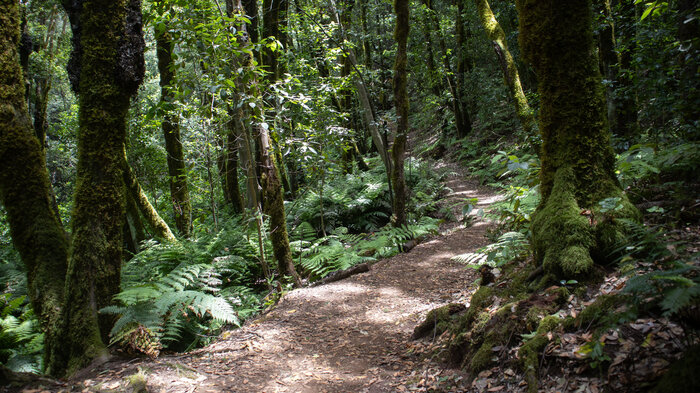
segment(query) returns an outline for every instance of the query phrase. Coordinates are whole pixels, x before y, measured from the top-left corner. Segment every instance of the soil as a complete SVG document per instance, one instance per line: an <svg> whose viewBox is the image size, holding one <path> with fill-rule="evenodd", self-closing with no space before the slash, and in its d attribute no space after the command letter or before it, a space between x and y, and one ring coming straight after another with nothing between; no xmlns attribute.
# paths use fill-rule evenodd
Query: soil
<svg viewBox="0 0 700 393"><path fill-rule="evenodd" d="M76 379L61 384L24 391L139 391L139 384L145 383L148 392L384 392L404 391L425 377L420 370L427 370L431 360L415 354L411 337L414 329L431 309L455 302L467 303L469 289L479 273L449 258L472 251L488 243L485 233L491 223L476 217L467 228L459 222L445 223L439 235L426 239L408 252L378 262L367 272L330 284L293 290L285 295L273 310L238 329L224 332L215 343L192 352L174 356L162 355L154 360L145 358L113 360L80 373ZM465 198L478 198L480 209L499 197L494 192L480 187L455 173L446 184L452 190L443 203L458 213ZM443 370L450 379L458 381L467 377L458 370ZM432 371L430 378L437 378Z"/></svg>

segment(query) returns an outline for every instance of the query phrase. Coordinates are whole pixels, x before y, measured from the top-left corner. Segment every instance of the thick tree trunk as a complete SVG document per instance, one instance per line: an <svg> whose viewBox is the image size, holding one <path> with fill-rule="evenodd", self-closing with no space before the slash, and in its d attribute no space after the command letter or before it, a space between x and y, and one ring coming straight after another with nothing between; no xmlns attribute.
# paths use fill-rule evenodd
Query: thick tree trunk
<svg viewBox="0 0 700 393"><path fill-rule="evenodd" d="M183 147L180 136L180 127L178 118L170 112L174 98L171 90L175 77L174 64L172 56L173 44L166 24L162 30L156 29L156 37L158 64L160 75L161 97L161 104L166 105L166 113L162 123L162 127L165 143L167 158L170 191L176 226L180 234L185 238L189 237L191 230L191 206L187 180L187 172L185 164Z"/></svg>
<svg viewBox="0 0 700 393"><path fill-rule="evenodd" d="M66 1L63 2L71 21L74 48L69 68L72 85L79 98L78 163L72 227L73 240L66 278L61 346L55 350L47 365L53 375L70 375L96 358L108 355L105 343L112 323L112 317L99 315L98 310L110 304L113 296L119 291L124 217L124 185L122 169L123 151L126 134L126 118L131 98L136 92L144 74L143 50L145 46L142 31L140 0L84 1Z"/></svg>
<svg viewBox="0 0 700 393"><path fill-rule="evenodd" d="M557 0L518 0L517 5L520 18L520 43L524 53L537 72L541 102L540 112L540 128L542 135L541 202L532 221L533 243L537 263L542 264L545 271L559 277L573 277L589 274L595 262L604 263L609 251L622 242L623 237L613 219L606 219L598 202L607 198L617 198L622 207L615 217L638 218L638 213L621 190L614 173L614 157L610 142L610 134L607 126L603 87L596 58L593 51L591 0L579 0L563 3ZM590 210L596 220L585 215Z"/></svg>
<svg viewBox="0 0 700 393"><path fill-rule="evenodd" d="M156 237L169 242L174 242L176 239L166 222L160 216L155 208L150 203L145 193L142 189L132 169L127 161L126 153L124 150L122 166L125 184L130 195L126 198L133 200L142 216L154 232Z"/></svg>
<svg viewBox="0 0 700 393"><path fill-rule="evenodd" d="M487 1L488 0L475 0L481 22L488 36L492 41L493 46L501 65L505 84L507 86L513 102L517 116L526 134L530 136L535 135L537 131L537 126L533 112L530 107L523 91L517 67L513 58L507 46L504 31L498 23Z"/></svg>
<svg viewBox="0 0 700 393"><path fill-rule="evenodd" d="M398 227L407 225L406 210L406 204L407 194L404 173L404 159L408 129L409 102L407 92L407 43L409 31L409 0L394 0L394 9L396 16L396 25L394 36L397 43L397 51L394 69L394 78L393 85L397 119L397 128L391 151L393 160L393 170L391 178L394 193L393 206L394 225Z"/></svg>
<svg viewBox="0 0 700 393"><path fill-rule="evenodd" d="M54 351L60 350L57 335L62 312L64 280L66 274L69 245L51 198L49 179L42 148L34 134L26 104L24 80L19 62L18 50L20 34L19 2L15 0L0 0L0 169L0 201L6 209L13 242L21 257L27 271L29 299L45 333L44 356L45 363Z"/></svg>
<svg viewBox="0 0 700 393"><path fill-rule="evenodd" d="M271 149L269 142L269 136L267 130L263 127L256 127L261 148L262 158L260 165L263 194L263 210L265 214L269 216L270 228L270 236L273 248L273 253L278 264L278 268L280 276L285 277L291 277L293 283L297 286L301 286L301 280L294 266L289 243L286 221L286 214L284 208L284 202L282 188L276 162L270 153Z"/></svg>

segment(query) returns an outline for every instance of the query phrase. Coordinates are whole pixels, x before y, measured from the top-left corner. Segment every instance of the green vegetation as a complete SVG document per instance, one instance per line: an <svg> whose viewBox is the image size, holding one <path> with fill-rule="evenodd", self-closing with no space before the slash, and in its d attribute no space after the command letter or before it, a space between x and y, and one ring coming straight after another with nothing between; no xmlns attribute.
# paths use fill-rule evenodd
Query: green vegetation
<svg viewBox="0 0 700 393"><path fill-rule="evenodd" d="M697 242L700 141L700 12L696 1L423 0L306 2L300 1L120 0L103 7L91 1L0 1L0 363L12 370L67 376L111 350L156 357L163 350L183 351L208 344L227 327L235 327L273 305L284 292L356 265L396 255L437 230L441 219L458 219L439 200L450 192L444 185L448 175L468 176L500 191L502 198L477 215L496 221L488 231L491 244L454 259L479 270L483 277L465 313L440 316L439 332L445 330L447 360L475 374L506 358L501 348L519 346L517 367L535 392L542 350L557 335L590 327L593 338L585 348L592 362L605 369L611 358L597 339L604 331L641 317L666 318L682 324L691 337L700 293ZM589 294L605 274L628 274L623 291L593 299ZM570 296L591 303L574 318L554 314ZM462 221L471 225L478 200L463 199ZM445 157L461 162L462 167L442 166Z"/></svg>

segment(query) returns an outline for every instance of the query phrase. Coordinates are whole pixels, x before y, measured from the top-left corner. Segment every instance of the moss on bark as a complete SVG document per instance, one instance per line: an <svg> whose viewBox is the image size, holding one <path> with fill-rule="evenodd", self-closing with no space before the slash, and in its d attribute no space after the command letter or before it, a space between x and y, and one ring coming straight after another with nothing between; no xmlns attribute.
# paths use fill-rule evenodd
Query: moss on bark
<svg viewBox="0 0 700 393"><path fill-rule="evenodd" d="M615 216L636 219L640 216L621 190L614 173L614 157L610 142L602 83L594 50L591 22L592 14L590 0L579 0L566 3L554 0L518 0L517 5L520 18L520 43L524 53L537 72L541 102L540 111L540 129L542 136L541 203L533 218L533 242L537 264L542 264L547 272L565 278L588 275L595 262L605 262L604 251L613 246L608 241L618 241L622 238L619 227L611 223L601 226L594 220L580 214L590 212L594 214L600 212L599 202L605 198L618 197L624 208Z"/></svg>
<svg viewBox="0 0 700 393"><path fill-rule="evenodd" d="M132 169L127 162L126 151L124 151L122 164L123 168L124 181L128 191L130 194L129 199L133 200L142 216L154 232L155 236L168 242L174 242L176 239L167 223L162 219L155 208L151 204L141 187Z"/></svg>
<svg viewBox="0 0 700 393"><path fill-rule="evenodd" d="M514 60L507 46L505 33L496 19L489 5L487 0L475 0L476 5L481 22L489 38L492 42L502 68L504 82L508 88L510 94L519 120L523 128L527 135L534 135L537 131L537 126L533 112L529 105L521 84L518 70Z"/></svg>
<svg viewBox="0 0 700 393"><path fill-rule="evenodd" d="M42 149L32 129L24 95L25 91L24 80L19 62L18 50L20 31L19 2L12 0L1 0L0 5L0 169L0 201L6 209L13 242L21 257L27 271L28 285L28 295L35 313L39 318L45 334L44 356L46 361L59 342L56 337L61 315L63 295L63 284L67 268L68 242L51 199L49 180Z"/></svg>
<svg viewBox="0 0 700 393"><path fill-rule="evenodd" d="M110 304L113 295L119 291L124 213L125 188L122 171L123 151L126 133L126 119L130 98L136 91L143 77L143 46L140 0L94 1L64 1L74 32L74 53L73 86L79 98L78 165L72 224L73 242L71 247L64 294L63 323L61 330L61 348L53 353L48 366L53 375L70 375L96 358L107 354L105 342L112 323L112 317L99 315L97 310Z"/></svg>

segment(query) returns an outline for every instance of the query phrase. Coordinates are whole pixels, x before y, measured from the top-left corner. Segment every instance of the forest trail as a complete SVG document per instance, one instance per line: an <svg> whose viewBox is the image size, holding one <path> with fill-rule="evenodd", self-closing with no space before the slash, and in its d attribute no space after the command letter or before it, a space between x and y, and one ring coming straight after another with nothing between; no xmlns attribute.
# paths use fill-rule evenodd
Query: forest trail
<svg viewBox="0 0 700 393"><path fill-rule="evenodd" d="M442 233L426 240L408 252L377 262L368 272L326 285L298 289L287 293L273 310L238 329L223 333L218 341L202 349L175 356L162 356L155 360L144 359L111 361L85 373L78 379L67 384L66 389L107 392L134 391L127 378L142 371L149 392L383 392L404 391L407 384L416 382L427 363L412 353L410 336L429 310L453 302L467 302L468 289L476 277L476 272L450 259L452 256L471 251L486 244L485 232L490 223L478 219L471 227L465 228L457 223L447 223L442 228ZM446 185L453 191L444 201L449 206L468 198L478 198L482 208L498 196L467 181L454 173Z"/></svg>

